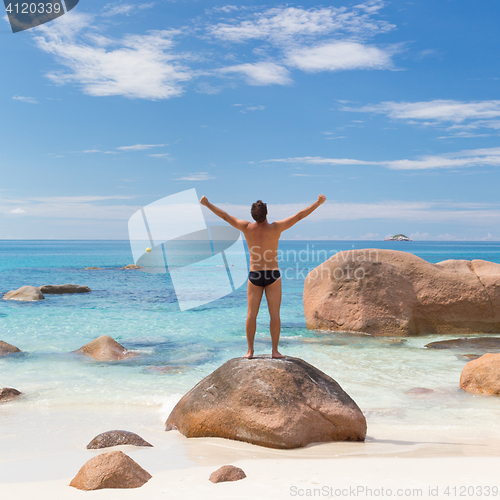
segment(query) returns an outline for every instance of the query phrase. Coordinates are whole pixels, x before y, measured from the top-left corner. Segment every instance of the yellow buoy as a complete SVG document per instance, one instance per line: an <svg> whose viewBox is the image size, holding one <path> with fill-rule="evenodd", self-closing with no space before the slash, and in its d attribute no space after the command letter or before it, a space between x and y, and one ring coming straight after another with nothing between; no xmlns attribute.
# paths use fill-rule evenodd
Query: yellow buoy
<svg viewBox="0 0 500 500"><path fill-rule="evenodd" d="M146 252L151 252L151 248L147 247L149 248L146 248Z"/></svg>

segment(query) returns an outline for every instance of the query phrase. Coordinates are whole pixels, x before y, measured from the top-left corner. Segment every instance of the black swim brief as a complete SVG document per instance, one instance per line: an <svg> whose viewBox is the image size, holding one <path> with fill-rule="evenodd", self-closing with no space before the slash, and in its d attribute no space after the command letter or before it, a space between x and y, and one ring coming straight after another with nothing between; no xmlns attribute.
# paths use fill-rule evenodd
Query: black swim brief
<svg viewBox="0 0 500 500"><path fill-rule="evenodd" d="M276 269L277 270L273 270L251 271L249 273L249 280L253 285L265 287L272 284L280 278L280 271Z"/></svg>

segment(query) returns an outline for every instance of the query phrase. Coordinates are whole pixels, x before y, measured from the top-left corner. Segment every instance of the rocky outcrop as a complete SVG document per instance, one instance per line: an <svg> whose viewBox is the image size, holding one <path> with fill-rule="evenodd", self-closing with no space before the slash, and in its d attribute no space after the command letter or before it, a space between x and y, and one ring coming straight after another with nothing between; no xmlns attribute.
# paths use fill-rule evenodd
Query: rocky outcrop
<svg viewBox="0 0 500 500"><path fill-rule="evenodd" d="M212 483L216 483L240 480L246 478L245 472L240 468L230 465L226 465L221 467L210 475L209 479Z"/></svg>
<svg viewBox="0 0 500 500"><path fill-rule="evenodd" d="M127 351L128 350L109 336L103 335L83 346L74 352L80 354L87 356L99 361L109 361L122 360L133 356L134 354Z"/></svg>
<svg viewBox="0 0 500 500"><path fill-rule="evenodd" d="M134 264L130 264L121 268L121 269L126 270L143 269L143 267L139 265Z"/></svg>
<svg viewBox="0 0 500 500"><path fill-rule="evenodd" d="M500 337L473 337L471 338L464 338L433 342L425 345L426 348L437 349L479 349L491 351L492 350L500 350Z"/></svg>
<svg viewBox="0 0 500 500"><path fill-rule="evenodd" d="M474 394L491 395L500 395L500 354L495 354L489 353L467 363L462 371L460 379L460 386L463 390Z"/></svg>
<svg viewBox="0 0 500 500"><path fill-rule="evenodd" d="M85 463L70 483L70 486L86 491L113 488L138 488L144 485L152 476L127 455L120 451L113 451L113 452L101 454L91 459Z"/></svg>
<svg viewBox="0 0 500 500"><path fill-rule="evenodd" d="M16 290L7 292L3 297L3 300L28 301L26 302L43 300L44 296L42 292L36 287L32 286L24 286Z"/></svg>
<svg viewBox="0 0 500 500"><path fill-rule="evenodd" d="M136 434L131 432L120 430L111 430L113 431L108 431L97 436L87 445L87 449L98 449L122 445L130 445L142 447L152 447L152 445Z"/></svg>
<svg viewBox="0 0 500 500"><path fill-rule="evenodd" d="M302 447L314 442L345 441L364 441L366 434L366 419L356 404L337 382L313 366L298 358L273 359L269 357L258 356L252 359L236 358L227 362L199 383L177 403L166 422L167 430L177 429L187 437L219 437L243 441L267 447L284 449Z"/></svg>
<svg viewBox="0 0 500 500"><path fill-rule="evenodd" d="M44 285L38 288L44 294L67 294L82 293L86 293L91 292L91 289L87 286L78 285L74 284L65 284L61 285Z"/></svg>
<svg viewBox="0 0 500 500"><path fill-rule="evenodd" d="M340 252L329 259L308 274L304 287L304 310L307 327L313 329L358 332L380 335L395 335L496 333L500 331L500 264L477 260L451 260L432 264L410 253L390 250L365 249Z"/></svg>
<svg viewBox="0 0 500 500"><path fill-rule="evenodd" d="M20 353L22 351L21 350L14 346L3 341L0 341L0 357L6 356L12 354Z"/></svg>
<svg viewBox="0 0 500 500"><path fill-rule="evenodd" d="M7 401L13 399L18 396L22 394L21 392L13 388L3 388L1 389L0 390L0 401Z"/></svg>

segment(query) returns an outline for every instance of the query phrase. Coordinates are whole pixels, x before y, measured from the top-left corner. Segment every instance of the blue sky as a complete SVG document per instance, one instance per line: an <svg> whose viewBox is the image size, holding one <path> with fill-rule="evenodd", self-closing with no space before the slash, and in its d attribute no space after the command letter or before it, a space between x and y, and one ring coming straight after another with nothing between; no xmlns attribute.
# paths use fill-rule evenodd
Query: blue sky
<svg viewBox="0 0 500 500"><path fill-rule="evenodd" d="M498 195L500 156L500 67L498 63L500 6L493 2L448 1L382 2L280 3L193 1L114 2L82 0L74 10L51 23L12 35L6 18L0 21L1 92L0 183L0 238L38 238L127 239L127 219L140 207L168 195L191 188L237 216L249 219L249 205L258 198L268 202L270 221L290 215L324 193L329 201L310 217L285 233L288 239L379 239L401 232L423 240L500 240L500 203Z"/></svg>

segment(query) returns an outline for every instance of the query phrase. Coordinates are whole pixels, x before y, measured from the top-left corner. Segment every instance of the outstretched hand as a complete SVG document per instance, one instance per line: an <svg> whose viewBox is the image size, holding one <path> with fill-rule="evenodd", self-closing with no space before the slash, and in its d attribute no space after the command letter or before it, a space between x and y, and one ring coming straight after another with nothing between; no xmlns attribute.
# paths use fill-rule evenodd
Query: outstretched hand
<svg viewBox="0 0 500 500"><path fill-rule="evenodd" d="M322 194L320 194L317 201L321 204L323 204L326 200L326 196Z"/></svg>
<svg viewBox="0 0 500 500"><path fill-rule="evenodd" d="M207 206L208 204L208 198L207 200L206 196L202 196L200 200L200 204L204 206Z"/></svg>

